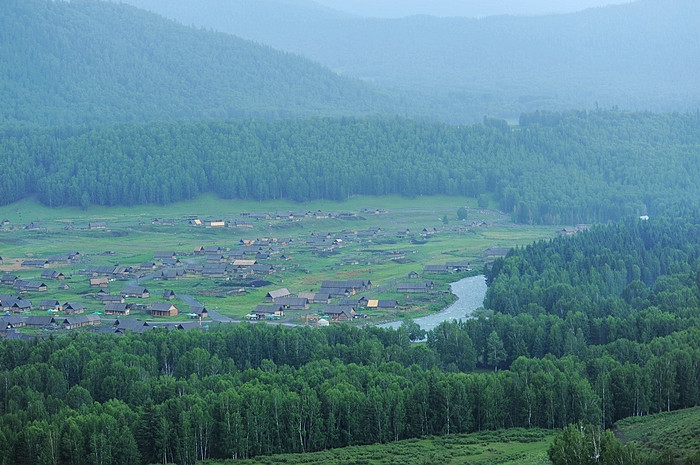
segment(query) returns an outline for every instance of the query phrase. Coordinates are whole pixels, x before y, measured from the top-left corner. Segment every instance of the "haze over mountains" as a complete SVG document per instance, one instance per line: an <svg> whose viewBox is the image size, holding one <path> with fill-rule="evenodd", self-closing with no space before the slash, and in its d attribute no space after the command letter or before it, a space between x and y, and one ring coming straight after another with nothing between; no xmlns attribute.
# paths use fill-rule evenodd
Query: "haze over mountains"
<svg viewBox="0 0 700 465"><path fill-rule="evenodd" d="M244 117L281 118L285 117L354 115L398 112L396 99L359 80L339 76L326 68L309 60L247 41L234 36L184 26L132 6L99 1L55 2L40 0L6 0L0 10L0 96L0 124L24 122L55 126L126 121L239 118Z"/></svg>
<svg viewBox="0 0 700 465"><path fill-rule="evenodd" d="M153 10L188 25L180 25L130 5L89 0L77 2L51 2L40 0L8 0L0 13L0 39L5 46L0 49L0 100L3 122L27 122L55 125L101 122L180 119L267 118L356 115L397 115L456 123L480 122L485 115L516 120L521 113L541 110L612 108L660 111L695 111L700 105L700 37L697 33L700 11L690 0L647 0L564 15L529 17L502 16L477 19L416 16L399 19L357 18L307 0L170 0L127 0L131 4Z"/></svg>
<svg viewBox="0 0 700 465"><path fill-rule="evenodd" d="M612 107L658 111L681 110L693 111L700 106L700 41L697 29L700 22L700 9L690 0L645 0L561 15L530 17L501 16L478 19L417 16L398 19L360 18L334 11L309 1L259 0L175 0L167 2L152 0L126 0L131 3L190 24L216 29L308 57L340 73L392 88L408 89L418 92L443 114L439 117L451 121L477 121L484 115L514 118L522 112L545 109Z"/></svg>
<svg viewBox="0 0 700 465"><path fill-rule="evenodd" d="M557 13L568 13L594 7L605 6L611 4L629 3L633 0L501 0L497 1L489 0L354 0L315 0L320 4L340 11L362 16L394 18L420 14L445 17L480 17L507 14L514 15L539 15Z"/></svg>

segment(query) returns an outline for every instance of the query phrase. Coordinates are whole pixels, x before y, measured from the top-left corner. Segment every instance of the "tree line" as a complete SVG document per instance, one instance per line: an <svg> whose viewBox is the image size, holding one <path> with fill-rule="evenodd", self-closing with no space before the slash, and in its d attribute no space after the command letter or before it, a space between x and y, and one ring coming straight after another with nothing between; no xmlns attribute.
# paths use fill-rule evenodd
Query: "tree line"
<svg viewBox="0 0 700 465"><path fill-rule="evenodd" d="M524 114L518 127L512 128L486 119L483 124L460 127L401 119L366 118L314 119L275 121L177 122L46 129L14 128L0 131L0 165L8 180L0 186L0 199L7 204L34 193L46 206L64 206L165 204L193 198L204 192L213 192L224 198L265 200L282 199L305 201L317 199L345 200L350 196L398 194L409 197L442 194L495 199L499 208L521 223L564 224L617 220L626 216L684 211L697 206L700 190L700 164L695 162L700 140L700 115L629 113L610 111Z"/></svg>
<svg viewBox="0 0 700 465"><path fill-rule="evenodd" d="M407 438L522 426L556 428L580 421L599 425L602 418L649 413L698 403L699 332L696 327L654 340L634 362L616 360L601 346L584 360L572 354L559 358L550 354L541 359L521 356L506 369L485 372L459 371L454 360L469 352L469 337L452 332L448 341L429 336L428 344L410 344L407 330L361 329L344 326L322 329L238 325L191 333L159 331L125 336L83 334L32 342L9 340L0 344L0 463L132 464L169 462L188 465L207 458L241 458L273 453L315 451L333 447L391 441Z"/></svg>

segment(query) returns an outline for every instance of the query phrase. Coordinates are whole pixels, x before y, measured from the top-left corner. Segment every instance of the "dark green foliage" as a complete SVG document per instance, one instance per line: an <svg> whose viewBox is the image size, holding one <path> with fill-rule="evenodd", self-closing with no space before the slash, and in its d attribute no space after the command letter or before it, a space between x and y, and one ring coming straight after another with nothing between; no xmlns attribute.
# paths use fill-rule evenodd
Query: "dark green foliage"
<svg viewBox="0 0 700 465"><path fill-rule="evenodd" d="M0 463L34 462L56 457L57 463L189 463L206 458L241 458L270 453L312 451L348 445L391 441L418 436L450 434L518 426L562 427L579 421L596 424L602 416L607 394L612 395L610 409L624 411L638 397L640 414L655 408L659 385L673 395L675 409L682 382L697 383L698 375L686 381L662 372L668 365L675 370L684 356L696 367L700 356L698 329L688 329L640 347L633 363L624 360L626 355L590 355L586 362L574 356L537 359L521 357L497 373L471 373L476 357L469 335L461 324L447 323L428 333L428 344L410 345L407 329L354 328L343 325L320 329L259 325L224 325L205 332L151 331L144 334L123 336L80 334L30 343L10 340L0 342L0 438L9 445L0 451ZM606 394L598 389L604 373L611 380ZM697 393L686 401L698 402ZM614 354L614 345L603 348Z"/></svg>
<svg viewBox="0 0 700 465"><path fill-rule="evenodd" d="M464 207L460 207L457 211L457 219L460 220L466 220L468 215L467 209Z"/></svg>
<svg viewBox="0 0 700 465"><path fill-rule="evenodd" d="M551 224L605 221L631 215L682 212L700 200L700 163L696 160L700 139L700 115L660 115L599 112L529 116L526 125L506 132L484 126L456 127L397 119L322 119L268 122L157 123L109 127L44 130L6 130L0 134L0 165L8 181L0 185L0 201L10 202L35 192L46 205L131 205L149 203L167 204L212 191L223 197L261 200L282 198L303 201L314 199L343 200L352 195L400 194L407 196L444 194L477 197L489 194L518 221ZM544 124L554 118L554 127Z"/></svg>
<svg viewBox="0 0 700 465"><path fill-rule="evenodd" d="M555 438L548 451L549 458L554 465L590 465L599 464L603 465L624 464L637 464L648 463L636 451L629 447L623 446L619 440L615 438L611 431L606 431L597 426L579 423L570 425L564 429L562 433Z"/></svg>

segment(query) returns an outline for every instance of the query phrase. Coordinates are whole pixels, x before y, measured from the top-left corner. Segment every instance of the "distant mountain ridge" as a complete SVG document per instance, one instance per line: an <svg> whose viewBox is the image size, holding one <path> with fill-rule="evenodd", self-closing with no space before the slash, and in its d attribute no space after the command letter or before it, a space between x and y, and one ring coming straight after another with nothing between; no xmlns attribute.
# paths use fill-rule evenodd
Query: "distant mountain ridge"
<svg viewBox="0 0 700 465"><path fill-rule="evenodd" d="M419 91L453 113L471 113L471 120L479 120L484 114L512 118L521 113L541 109L612 107L661 111L692 111L700 106L700 36L700 8L690 0L649 0L591 9L572 14L531 17L500 16L475 19L416 16L399 19L386 19L347 17L305 4L302 8L281 0L202 0L198 1L174 0L178 13L170 7L171 3L152 0L125 0L129 3L156 11L164 15L234 34L308 57L338 72L386 86Z"/></svg>
<svg viewBox="0 0 700 465"><path fill-rule="evenodd" d="M338 76L326 68L307 59L228 35L184 26L129 5L90 0L68 2L40 0L5 0L0 13L0 124L28 123L55 126L110 123L120 121L217 119L242 117L269 118L397 113L395 99L356 79Z"/></svg>

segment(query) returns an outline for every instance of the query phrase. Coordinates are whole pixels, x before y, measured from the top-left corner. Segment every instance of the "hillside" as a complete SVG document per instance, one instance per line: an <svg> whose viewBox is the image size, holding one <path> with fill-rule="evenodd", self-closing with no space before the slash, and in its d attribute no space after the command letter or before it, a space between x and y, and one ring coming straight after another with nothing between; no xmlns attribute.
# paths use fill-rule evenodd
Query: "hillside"
<svg viewBox="0 0 700 465"><path fill-rule="evenodd" d="M38 0L7 0L0 11L0 106L0 124L33 123L56 126L124 121L258 117L266 118L396 112L394 101L358 80L338 76L327 69L308 60L228 35L184 26L128 5L89 0L69 2Z"/></svg>
<svg viewBox="0 0 700 465"><path fill-rule="evenodd" d="M666 453L671 452L676 461L690 457L694 457L695 461L686 463L696 463L700 456L700 407L692 408L640 417L631 417L618 421L615 426L615 434L622 440L635 446L640 450L649 453Z"/></svg>
<svg viewBox="0 0 700 465"><path fill-rule="evenodd" d="M612 107L658 111L694 111L700 104L700 92L697 83L700 78L700 42L697 31L700 21L700 10L689 0L645 0L570 14L535 17L500 16L477 19L418 16L396 19L343 17L323 9L276 0L260 2L250 0L189 2L157 2L153 0L127 0L127 2L185 22L211 27L309 57L343 74L386 86L420 92L422 100L432 102L434 112L449 121L476 121L487 115L514 119L522 112L544 109Z"/></svg>

